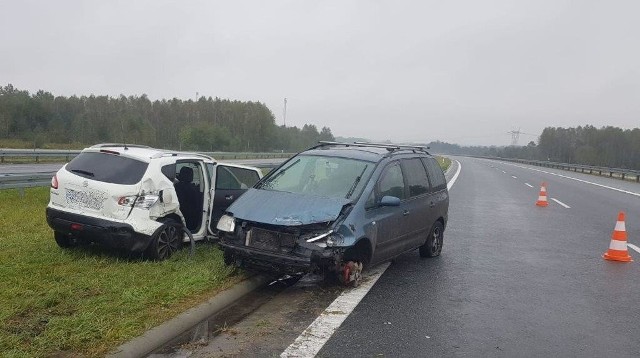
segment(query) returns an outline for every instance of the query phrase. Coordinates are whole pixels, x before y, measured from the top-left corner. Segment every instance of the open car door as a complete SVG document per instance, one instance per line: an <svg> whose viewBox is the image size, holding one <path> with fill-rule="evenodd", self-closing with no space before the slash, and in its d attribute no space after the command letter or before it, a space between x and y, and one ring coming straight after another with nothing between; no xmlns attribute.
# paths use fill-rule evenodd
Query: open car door
<svg viewBox="0 0 640 358"><path fill-rule="evenodd" d="M209 230L210 234L215 235L217 222L231 204L241 195L255 184L262 176L262 172L257 168L239 165L224 163L217 163L214 167L212 179L212 188L209 212Z"/></svg>

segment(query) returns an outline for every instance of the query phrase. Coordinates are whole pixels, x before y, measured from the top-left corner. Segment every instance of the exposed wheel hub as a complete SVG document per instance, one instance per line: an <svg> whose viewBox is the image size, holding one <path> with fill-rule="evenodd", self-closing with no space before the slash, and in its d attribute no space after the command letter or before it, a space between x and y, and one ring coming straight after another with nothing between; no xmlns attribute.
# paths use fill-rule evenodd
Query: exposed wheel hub
<svg viewBox="0 0 640 358"><path fill-rule="evenodd" d="M349 261L345 263L342 263L339 272L340 281L346 286L357 287L360 283L362 279L362 270L363 266L361 262Z"/></svg>

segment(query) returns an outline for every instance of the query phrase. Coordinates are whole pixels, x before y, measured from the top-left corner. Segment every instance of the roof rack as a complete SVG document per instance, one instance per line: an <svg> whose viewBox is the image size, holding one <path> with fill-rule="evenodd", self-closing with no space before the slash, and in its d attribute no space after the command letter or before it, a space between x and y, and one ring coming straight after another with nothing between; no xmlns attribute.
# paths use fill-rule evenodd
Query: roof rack
<svg viewBox="0 0 640 358"><path fill-rule="evenodd" d="M90 147L91 148L95 148L114 147L125 147L130 148L128 147L137 148L151 148L151 147L144 145L131 144L117 143L100 143L102 144L97 144Z"/></svg>
<svg viewBox="0 0 640 358"><path fill-rule="evenodd" d="M342 142L328 141L319 141L317 145L312 148L317 148L326 145L339 145L361 147L371 147L382 148L386 149L390 152L403 149L416 151L417 150L422 151L428 154L427 150L430 149L428 146L420 146L402 145L387 143L380 143L360 142L346 143Z"/></svg>

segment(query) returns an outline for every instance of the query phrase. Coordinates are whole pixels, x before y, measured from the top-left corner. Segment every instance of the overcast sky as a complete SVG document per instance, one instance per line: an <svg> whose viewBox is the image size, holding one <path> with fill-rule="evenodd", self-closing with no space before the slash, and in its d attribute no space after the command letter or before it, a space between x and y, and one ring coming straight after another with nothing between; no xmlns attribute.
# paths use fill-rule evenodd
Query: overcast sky
<svg viewBox="0 0 640 358"><path fill-rule="evenodd" d="M640 1L514 1L299 1L54 1L0 0L0 86L9 83L32 92L42 88L57 95L139 95L145 93L152 99L171 98L193 98L197 95L263 102L271 109L279 125L283 120L283 99L288 97L287 126L308 123L332 128L334 135L421 142L439 140L463 144L503 145L511 143L508 131L517 129L537 136L521 135L520 144L535 140L545 126L610 125L627 128L640 127Z"/></svg>

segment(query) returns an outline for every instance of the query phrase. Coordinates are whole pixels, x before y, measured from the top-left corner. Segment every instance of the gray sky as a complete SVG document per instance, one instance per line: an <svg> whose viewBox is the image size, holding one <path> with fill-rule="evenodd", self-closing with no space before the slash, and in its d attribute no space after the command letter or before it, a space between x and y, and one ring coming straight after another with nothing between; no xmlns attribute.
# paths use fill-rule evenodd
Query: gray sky
<svg viewBox="0 0 640 358"><path fill-rule="evenodd" d="M440 140L463 144L508 145L512 137L506 132L515 129L538 135L545 126L610 125L627 128L640 127L640 1L425 1L143 1L0 1L0 82L31 91L43 88L57 95L87 94L130 95L146 94L152 99L179 97L185 99L199 95L265 102L281 125L284 97L288 97L287 124L329 126L335 135L399 141L423 141ZM521 135L521 144L538 137Z"/></svg>

